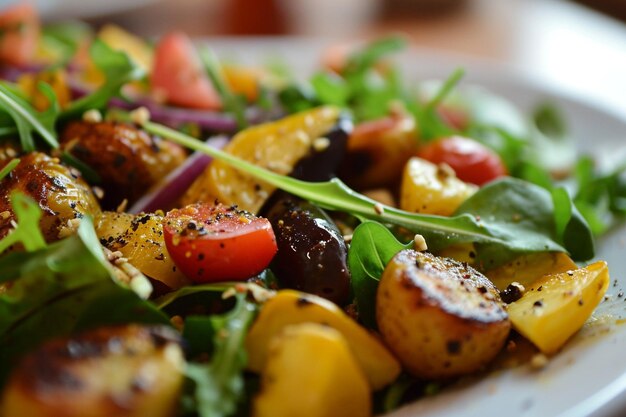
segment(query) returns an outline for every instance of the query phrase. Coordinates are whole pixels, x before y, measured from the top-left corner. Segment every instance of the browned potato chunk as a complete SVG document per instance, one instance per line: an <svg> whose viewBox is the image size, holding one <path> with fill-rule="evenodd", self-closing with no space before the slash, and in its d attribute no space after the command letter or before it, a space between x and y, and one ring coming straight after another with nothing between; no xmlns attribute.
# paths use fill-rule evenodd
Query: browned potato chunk
<svg viewBox="0 0 626 417"><path fill-rule="evenodd" d="M7 417L112 417L166 417L174 414L183 380L182 368L184 360L176 333L166 327L144 327L131 325L122 327L110 327L89 331L78 336L50 341L24 358L20 365L13 372L5 388L0 414Z"/></svg>
<svg viewBox="0 0 626 417"><path fill-rule="evenodd" d="M510 329L510 322L496 289L489 280L471 267L449 259L436 257L428 253L405 250L397 254L386 267L381 278L377 294L377 321L384 340L409 372L419 377L427 379L444 379L474 372L490 362L503 346Z"/></svg>
<svg viewBox="0 0 626 417"><path fill-rule="evenodd" d="M159 139L132 125L123 123L75 121L69 124L64 130L61 137L62 148L94 169L101 178L104 191L103 208L115 209L126 198L131 204L144 194L148 189L181 163L186 155L180 146Z"/></svg>
<svg viewBox="0 0 626 417"><path fill-rule="evenodd" d="M30 197L38 203L43 212L43 216L40 222L40 226L46 241L51 242L59 239L61 230L68 226L72 226L73 221L82 217L87 214L94 215L100 212L99 206L89 186L79 177L79 173L61 164L59 160L38 152L33 152L20 157L20 163L0 183L0 238L6 236L13 227L11 223L15 220L15 215L12 209L10 198L12 192L18 191ZM7 163L12 159L0 160L0 169Z"/></svg>

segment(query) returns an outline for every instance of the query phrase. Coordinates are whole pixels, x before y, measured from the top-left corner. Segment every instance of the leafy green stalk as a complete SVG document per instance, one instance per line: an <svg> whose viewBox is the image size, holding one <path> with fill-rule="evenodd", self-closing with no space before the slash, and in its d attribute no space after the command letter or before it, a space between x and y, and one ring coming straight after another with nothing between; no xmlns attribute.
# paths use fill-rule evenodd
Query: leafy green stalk
<svg viewBox="0 0 626 417"><path fill-rule="evenodd" d="M563 240L556 235L553 214L552 199L547 191L523 181L507 178L482 189L468 201L455 217L445 217L411 213L383 205L352 190L337 178L327 182L306 182L271 172L232 155L207 145L201 141L156 123L146 122L143 127L150 133L168 138L179 144L221 160L248 174L327 209L347 212L359 217L402 227L410 231L424 235L432 249L441 248L454 243L473 242L482 246L487 261L493 264L504 262L518 253L544 251L565 251L571 247L578 250L573 254L580 259L587 259L593 252L593 244L585 222L579 217L573 218L579 226L580 236L570 238L564 247L556 242ZM513 206L500 198L499 193L507 196L522 207ZM518 213L520 220L515 218Z"/></svg>
<svg viewBox="0 0 626 417"><path fill-rule="evenodd" d="M17 220L17 225L11 232L0 241L0 254L10 247L18 243L22 243L27 251L35 251L44 248L46 244L45 240L39 228L39 222L42 214L37 203L25 195L18 193L11 194L11 201Z"/></svg>
<svg viewBox="0 0 626 417"><path fill-rule="evenodd" d="M108 103L111 98L121 95L121 90L123 86L132 81L140 80L145 76L145 72L130 59L127 54L121 51L117 51L113 49L99 39L95 39L90 48L90 55L97 68L104 73L106 80L102 86L90 94L75 101L62 113L60 117L65 120L75 117L79 117L85 112L92 109L103 109Z"/></svg>
<svg viewBox="0 0 626 417"><path fill-rule="evenodd" d="M233 310L223 315L211 317L214 337L213 356L209 364L189 363L186 369L186 374L195 384L193 396L193 401L200 417L225 417L235 413L244 393L244 382L242 374L247 362L244 346L245 337L256 313L256 305L246 300L246 294L236 294L236 304Z"/></svg>
<svg viewBox="0 0 626 417"><path fill-rule="evenodd" d="M200 50L200 56L206 72L220 96L225 110L233 113L239 129L244 129L248 124L245 115L245 101L240 97L234 94L224 79L223 71L217 58L213 51L205 47Z"/></svg>
<svg viewBox="0 0 626 417"><path fill-rule="evenodd" d="M20 159L18 158L14 158L6 164L0 171L0 180L1 180L5 177L20 163Z"/></svg>
<svg viewBox="0 0 626 417"><path fill-rule="evenodd" d="M38 133L50 147L55 148L59 146L54 128L58 108L54 105L57 101L53 91L49 85L40 82L38 87L51 101L52 105L50 110L42 113L37 111L22 97L18 93L12 86L5 82L0 82L0 108L6 112L14 122L20 137L22 148L26 151L34 151L36 147L33 135L34 132Z"/></svg>
<svg viewBox="0 0 626 417"><path fill-rule="evenodd" d="M362 49L350 55L346 66L343 72L346 77L354 76L356 74L362 74L378 62L385 56L401 50L405 48L407 43L404 37L394 35L385 38L379 39L367 45Z"/></svg>

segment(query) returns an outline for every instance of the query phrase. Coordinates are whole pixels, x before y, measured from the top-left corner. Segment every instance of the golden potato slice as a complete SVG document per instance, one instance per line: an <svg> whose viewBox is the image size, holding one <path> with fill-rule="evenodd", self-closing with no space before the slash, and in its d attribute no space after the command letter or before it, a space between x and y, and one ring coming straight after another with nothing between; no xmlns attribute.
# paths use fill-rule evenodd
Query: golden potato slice
<svg viewBox="0 0 626 417"><path fill-rule="evenodd" d="M339 307L327 300L317 296L292 290L281 290L274 297L265 303L262 310L249 332L246 341L246 349L248 353L248 368L253 371L260 372L268 360L271 339L289 325L304 323L314 323L323 324L338 330L344 337L373 389L380 389L395 380L401 371L399 363L380 341L343 312Z"/></svg>
<svg viewBox="0 0 626 417"><path fill-rule="evenodd" d="M345 417L365 417L371 415L370 389L367 380L354 357L344 337L337 330L319 324L306 323L284 327L283 331L272 339L267 362L262 373L260 394L254 399L253 417Z"/></svg>
<svg viewBox="0 0 626 417"><path fill-rule="evenodd" d="M112 417L163 417L172 416L176 408L183 381L182 367L184 360L176 333L165 327L130 326L101 328L74 337L50 341L34 352L28 355L14 371L5 388L0 414L7 417Z"/></svg>
<svg viewBox="0 0 626 417"><path fill-rule="evenodd" d="M141 271L145 275L164 284L169 288L174 290L190 283L189 279L175 266L167 250L163 236L163 216L152 214L141 214L135 215L127 213L103 212L95 221L96 232L102 244L112 251L120 251L130 264Z"/></svg>
<svg viewBox="0 0 626 417"><path fill-rule="evenodd" d="M453 170L445 165L437 165L417 157L413 157L406 163L402 178L400 198L400 208L407 211L419 213L448 216L454 213L459 206L468 198L478 190L477 186L465 182L457 178Z"/></svg>
<svg viewBox="0 0 626 417"><path fill-rule="evenodd" d="M252 127L239 132L223 150L240 158L277 173L284 175L291 173L297 163L315 149L315 140L329 133L338 120L340 113L339 107L323 106L287 117L281 120ZM217 200L226 205L237 204L239 208L256 214L264 202L276 188L254 177L239 171L228 164L219 160L214 160L205 171L192 185L182 199L183 205Z"/></svg>
<svg viewBox="0 0 626 417"><path fill-rule="evenodd" d="M602 260L583 268L545 276L534 282L520 299L508 305L508 312L514 329L531 341L543 352L547 354L552 354L559 350L570 337L580 329L602 299L608 287L610 280L607 264Z"/></svg>
<svg viewBox="0 0 626 417"><path fill-rule="evenodd" d="M503 346L510 329L510 322L496 289L488 279L471 267L449 259L436 257L428 253L404 249L392 259L383 272L377 293L377 322L384 340L409 372L419 377L427 379L440 379L458 376L476 371L491 361Z"/></svg>

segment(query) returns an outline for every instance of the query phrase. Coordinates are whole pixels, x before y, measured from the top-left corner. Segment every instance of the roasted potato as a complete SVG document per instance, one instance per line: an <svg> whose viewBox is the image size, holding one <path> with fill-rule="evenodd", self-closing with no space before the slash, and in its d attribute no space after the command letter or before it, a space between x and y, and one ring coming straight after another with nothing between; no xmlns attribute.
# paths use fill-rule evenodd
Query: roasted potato
<svg viewBox="0 0 626 417"><path fill-rule="evenodd" d="M95 223L96 232L103 246L114 252L119 250L125 258L145 275L166 285L170 290L174 290L190 283L189 279L175 266L167 250L163 236L163 216L155 214L134 214L110 212L104 212L95 218Z"/></svg>
<svg viewBox="0 0 626 417"><path fill-rule="evenodd" d="M545 276L535 281L520 299L508 305L508 312L514 329L531 341L544 353L552 354L559 350L568 339L579 330L592 313L602 299L608 287L610 280L607 264L601 260L584 268L577 269Z"/></svg>
<svg viewBox="0 0 626 417"><path fill-rule="evenodd" d="M246 341L246 349L248 353L248 368L255 372L261 372L267 362L270 352L270 344L273 337L283 331L286 326L303 323L316 323L325 325L333 328L340 332L346 340L357 361L364 372L371 387L375 390L382 388L395 380L400 372L400 364L382 343L372 334L349 317L334 304L327 300L313 295L291 290L281 290L274 297L265 303L262 310L249 332Z"/></svg>
<svg viewBox="0 0 626 417"><path fill-rule="evenodd" d="M442 379L459 376L476 371L491 361L503 346L510 329L510 322L497 290L489 280L471 267L449 259L436 257L428 253L409 250L402 250L390 261L383 272L377 292L377 322L384 341L411 374L426 379Z"/></svg>
<svg viewBox="0 0 626 417"><path fill-rule="evenodd" d="M106 209L115 209L125 198L131 204L145 194L148 189L181 163L185 157L185 152L181 147L173 143L161 140L130 124L114 122L101 122L73 121L61 133L61 148L91 167L100 176L104 197L101 205Z"/></svg>
<svg viewBox="0 0 626 417"><path fill-rule="evenodd" d="M11 205L10 198L12 192L18 191L30 197L38 203L43 212L40 224L41 229L47 242L58 240L63 229L67 227L72 228L75 219L79 219L86 215L94 215L100 212L100 207L91 189L80 177L78 172L61 164L59 160L38 152L33 152L20 157L20 163L11 171L9 175L0 181L0 238L6 236L13 228L12 223L16 218ZM7 164L11 159L0 160L0 168Z"/></svg>
<svg viewBox="0 0 626 417"><path fill-rule="evenodd" d="M166 327L143 327L136 325L100 328L71 337L51 341L26 356L12 373L4 390L0 415L7 417L112 417L166 417L174 415L183 381L182 369L184 361L177 334Z"/></svg>
<svg viewBox="0 0 626 417"><path fill-rule="evenodd" d="M257 165L283 175L290 174L300 160L313 153L324 151L329 146L328 139L322 137L330 132L339 120L340 112L338 107L324 106L292 115L278 121L255 126L247 129L236 135L223 150ZM182 206L199 202L211 202L216 199L221 203L228 205L236 204L240 208L256 214L276 188L247 174L242 173L227 163L219 160L214 160L200 177L192 185L182 199Z"/></svg>
<svg viewBox="0 0 626 417"><path fill-rule="evenodd" d="M307 417L366 417L371 415L370 388L366 378L354 357L345 339L339 331L320 324L305 323L285 327L283 331L273 337L270 343L267 363L262 371L260 392L254 400L253 409L253 417L290 417L294 416Z"/></svg>
<svg viewBox="0 0 626 417"><path fill-rule="evenodd" d="M405 163L417 152L418 146L416 123L412 117L404 114L395 114L386 118L364 122L356 126L348 140L346 157L338 175L349 185L360 190L364 189L394 186L399 182Z"/></svg>
<svg viewBox="0 0 626 417"><path fill-rule="evenodd" d="M417 157L413 157L405 165L402 179L400 195L400 208L407 211L419 213L448 216L452 215L463 202L478 190L477 186L464 182L457 178L453 170L445 165L437 165Z"/></svg>

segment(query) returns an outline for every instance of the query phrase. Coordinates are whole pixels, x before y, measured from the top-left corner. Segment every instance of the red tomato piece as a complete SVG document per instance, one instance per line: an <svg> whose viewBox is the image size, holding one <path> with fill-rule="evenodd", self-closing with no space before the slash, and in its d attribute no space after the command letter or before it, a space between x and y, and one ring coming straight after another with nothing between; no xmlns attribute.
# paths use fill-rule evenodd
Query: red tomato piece
<svg viewBox="0 0 626 417"><path fill-rule="evenodd" d="M171 32L163 37L157 45L151 77L152 90L158 95L163 95L168 103L184 107L213 110L221 109L221 100L204 71L191 41L186 35L180 32Z"/></svg>
<svg viewBox="0 0 626 417"><path fill-rule="evenodd" d="M419 150L418 156L436 164L445 163L455 170L458 179L478 185L482 185L499 177L507 175L507 170L502 160L495 152L476 141L468 138L457 136L442 138L428 143Z"/></svg>
<svg viewBox="0 0 626 417"><path fill-rule="evenodd" d="M37 49L40 32L40 23L36 10L31 4L25 3L20 3L7 8L0 13L0 62L6 63L10 65L21 66L26 66L32 63Z"/></svg>
<svg viewBox="0 0 626 417"><path fill-rule="evenodd" d="M164 238L167 249L177 267L188 277L198 283L232 280L243 280L257 274L267 267L277 251L275 235L268 220L240 210L222 205L196 204L168 212L164 221Z"/></svg>

